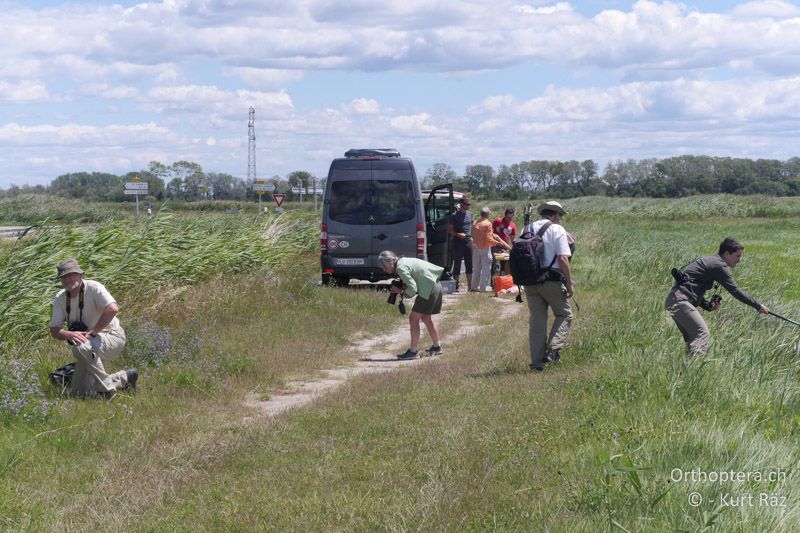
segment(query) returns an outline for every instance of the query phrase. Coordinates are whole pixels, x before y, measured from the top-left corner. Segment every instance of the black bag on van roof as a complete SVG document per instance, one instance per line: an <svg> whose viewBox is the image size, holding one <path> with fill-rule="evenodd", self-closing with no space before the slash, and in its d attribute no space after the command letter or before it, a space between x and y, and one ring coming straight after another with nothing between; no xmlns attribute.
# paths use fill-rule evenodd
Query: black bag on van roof
<svg viewBox="0 0 800 533"><path fill-rule="evenodd" d="M386 149L350 149L343 155L348 158L373 157L400 157L400 154L398 150L385 148Z"/></svg>

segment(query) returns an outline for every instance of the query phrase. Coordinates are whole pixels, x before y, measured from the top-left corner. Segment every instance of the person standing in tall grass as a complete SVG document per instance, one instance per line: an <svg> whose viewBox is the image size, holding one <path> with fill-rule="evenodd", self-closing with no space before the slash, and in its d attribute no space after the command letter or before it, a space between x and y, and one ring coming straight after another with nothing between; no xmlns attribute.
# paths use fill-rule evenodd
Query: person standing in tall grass
<svg viewBox="0 0 800 533"><path fill-rule="evenodd" d="M741 260L743 252L743 245L728 236L720 243L718 254L702 257L688 264L683 270L673 269L673 275L676 281L665 300L665 307L678 327L686 344L687 353L691 355L701 355L707 351L711 337L707 326L697 308L700 307L707 311L714 311L721 306L721 298L712 296L711 300L705 300L705 293L716 283L723 287L736 299L754 308L762 314L769 314L769 309L755 300L739 288L733 278L730 269L735 267Z"/></svg>
<svg viewBox="0 0 800 533"><path fill-rule="evenodd" d="M546 362L560 362L560 353L566 342L573 315L568 299L573 296L574 286L570 265L571 249L567 232L561 224L561 217L567 213L560 203L555 201L547 201L537 206L537 211L542 218L525 227L523 233L534 234L542 230L543 252L543 263L549 265L547 278L542 284L524 285L530 315L529 322L529 339L531 358L531 370L535 372L542 371ZM549 335L547 334L548 309L552 309L554 318Z"/></svg>
<svg viewBox="0 0 800 533"><path fill-rule="evenodd" d="M112 397L116 391L131 388L135 389L138 373L136 369L121 370L113 374L106 373L103 361L119 354L125 346L126 337L117 317L119 306L104 285L96 281L84 279L84 272L75 259L67 259L57 265L58 278L63 287L53 300L50 335L69 344L76 359L76 364L70 387L71 393L79 397Z"/></svg>

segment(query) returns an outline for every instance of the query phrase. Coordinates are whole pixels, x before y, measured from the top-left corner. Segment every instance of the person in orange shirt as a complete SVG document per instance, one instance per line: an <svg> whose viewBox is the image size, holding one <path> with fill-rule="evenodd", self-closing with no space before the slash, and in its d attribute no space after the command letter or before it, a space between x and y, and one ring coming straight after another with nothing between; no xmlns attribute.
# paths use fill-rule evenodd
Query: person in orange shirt
<svg viewBox="0 0 800 533"><path fill-rule="evenodd" d="M490 218L491 211L487 206L481 209L481 218L472 225L472 235L473 239L472 250L473 273L471 291L476 292L484 292L486 288L491 272L492 258L492 247L498 247L510 250L511 246L494 233Z"/></svg>

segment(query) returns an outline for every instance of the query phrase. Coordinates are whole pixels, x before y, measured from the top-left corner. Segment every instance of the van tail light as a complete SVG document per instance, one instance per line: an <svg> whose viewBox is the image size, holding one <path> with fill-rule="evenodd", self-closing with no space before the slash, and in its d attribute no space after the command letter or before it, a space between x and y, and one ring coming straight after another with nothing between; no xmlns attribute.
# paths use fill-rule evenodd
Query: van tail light
<svg viewBox="0 0 800 533"><path fill-rule="evenodd" d="M328 243L327 228L327 224L321 224L320 245L320 249L321 255L327 255L328 251Z"/></svg>
<svg viewBox="0 0 800 533"><path fill-rule="evenodd" d="M418 258L423 259L425 252L425 228L423 224L417 224L417 254Z"/></svg>

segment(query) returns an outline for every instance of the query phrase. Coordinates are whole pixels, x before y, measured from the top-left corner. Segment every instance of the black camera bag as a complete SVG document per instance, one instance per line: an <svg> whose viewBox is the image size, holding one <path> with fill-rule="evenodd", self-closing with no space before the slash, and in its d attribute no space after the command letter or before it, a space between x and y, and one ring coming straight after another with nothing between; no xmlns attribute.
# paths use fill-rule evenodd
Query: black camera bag
<svg viewBox="0 0 800 533"><path fill-rule="evenodd" d="M75 370L76 363L72 362L49 373L50 380L56 385L66 389L71 385L71 381Z"/></svg>

